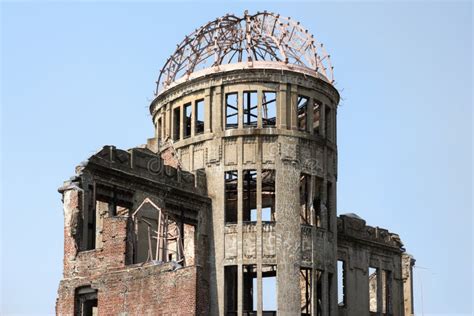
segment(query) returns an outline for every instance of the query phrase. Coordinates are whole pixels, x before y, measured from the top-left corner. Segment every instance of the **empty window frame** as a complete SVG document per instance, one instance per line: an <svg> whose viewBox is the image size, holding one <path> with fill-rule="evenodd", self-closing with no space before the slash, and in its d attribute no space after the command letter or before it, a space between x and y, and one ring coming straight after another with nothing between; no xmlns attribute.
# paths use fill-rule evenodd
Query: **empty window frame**
<svg viewBox="0 0 474 316"><path fill-rule="evenodd" d="M190 137L191 135L193 114L192 111L192 103L188 103L184 105L184 127L183 134L184 138Z"/></svg>
<svg viewBox="0 0 474 316"><path fill-rule="evenodd" d="M312 206L314 210L315 216L314 222L314 226L318 227L322 227L323 219L323 217L327 215L322 213L324 208L322 205L321 201L323 186L323 179L318 177L313 177L315 178L314 182L313 195L313 201ZM324 212L326 212L325 209Z"/></svg>
<svg viewBox="0 0 474 316"><path fill-rule="evenodd" d="M320 113L322 105L320 101L314 100L313 105L313 122L312 126L313 130L313 134L320 135L320 117L321 117Z"/></svg>
<svg viewBox="0 0 474 316"><path fill-rule="evenodd" d="M332 112L330 108L331 107L325 106L325 132L326 138L327 138L332 141L334 140L333 137L333 123Z"/></svg>
<svg viewBox="0 0 474 316"><path fill-rule="evenodd" d="M178 107L173 110L173 128L172 139L176 141L180 139L180 132L181 114L181 109L182 108Z"/></svg>
<svg viewBox="0 0 474 316"><path fill-rule="evenodd" d="M267 91L263 91L262 96L262 123L263 127L272 127L276 126L277 105L276 98L276 92Z"/></svg>
<svg viewBox="0 0 474 316"><path fill-rule="evenodd" d="M302 131L307 131L307 117L309 98L304 96L298 95L297 100L297 115L298 129Z"/></svg>
<svg viewBox="0 0 474 316"><path fill-rule="evenodd" d="M84 234L83 250L91 250L96 248L96 233L97 229L96 224L97 217L96 206L96 188L95 184L88 186L88 200L87 207L83 215L84 229Z"/></svg>
<svg viewBox="0 0 474 316"><path fill-rule="evenodd" d="M178 220L171 213L163 211L148 198L132 213L133 231L133 263L147 262L153 260L165 262L174 261L183 264L193 264L194 260L194 226L186 224ZM185 255L189 256L185 262Z"/></svg>
<svg viewBox="0 0 474 316"><path fill-rule="evenodd" d="M225 296L224 298L225 316L232 316L237 315L237 311L238 307L237 308L238 292L238 283L237 279L238 275L237 266L233 265L234 266L224 266L224 292Z"/></svg>
<svg viewBox="0 0 474 316"><path fill-rule="evenodd" d="M378 276L378 269L373 267L369 267L368 275L369 283L369 311L372 313L377 313L378 311L378 294L377 296L378 290L378 284L377 280Z"/></svg>
<svg viewBox="0 0 474 316"><path fill-rule="evenodd" d="M265 316L276 315L277 307L277 265L262 265L262 300L263 315ZM253 301L256 302L256 300Z"/></svg>
<svg viewBox="0 0 474 316"><path fill-rule="evenodd" d="M346 284L347 280L346 273L347 273L346 268L346 262L343 260L338 260L337 268L338 278L338 306L342 307L346 306L347 302L346 297L346 291L347 287Z"/></svg>
<svg viewBox="0 0 474 316"><path fill-rule="evenodd" d="M301 224L308 225L313 225L314 221L314 209L312 206L311 196L310 191L312 190L311 179L311 175L303 173L300 176L300 184L299 188L300 202L300 219Z"/></svg>
<svg viewBox="0 0 474 316"><path fill-rule="evenodd" d="M392 315L393 311L392 304L392 272L387 270L382 270L382 296L383 300L382 305L382 312L386 315Z"/></svg>
<svg viewBox="0 0 474 316"><path fill-rule="evenodd" d="M262 221L267 222L271 222L275 221L275 204L276 200L275 195L275 170L268 169L264 169L262 172L262 202L261 200L262 206Z"/></svg>
<svg viewBox="0 0 474 316"><path fill-rule="evenodd" d="M225 182L225 203L224 207L225 211L225 223L236 223L237 221L238 193L237 195L238 181L238 173L235 169L234 171L229 171L225 172L224 180Z"/></svg>
<svg viewBox="0 0 474 316"><path fill-rule="evenodd" d="M301 298L301 316L308 316L312 315L313 290L312 269L308 268L301 268L300 271L300 278L299 278Z"/></svg>
<svg viewBox="0 0 474 316"><path fill-rule="evenodd" d="M200 134L204 133L204 110L205 104L203 99L195 101L195 118L196 116L195 125L195 134Z"/></svg>
<svg viewBox="0 0 474 316"><path fill-rule="evenodd" d="M94 316L98 315L98 307L97 290L90 287L80 287L75 290L74 307L74 316Z"/></svg>
<svg viewBox="0 0 474 316"><path fill-rule="evenodd" d="M258 115L258 104L257 91L243 91L243 109L242 113L244 118L242 119L244 127L257 127Z"/></svg>
<svg viewBox="0 0 474 316"><path fill-rule="evenodd" d="M225 115L226 119L225 124L226 129L238 128L238 94L236 93L229 93L225 95Z"/></svg>
<svg viewBox="0 0 474 316"><path fill-rule="evenodd" d="M256 170L243 170L243 195L242 193L243 201L243 221L257 221L257 203L256 199L257 195L256 196L257 190L257 174Z"/></svg>
<svg viewBox="0 0 474 316"><path fill-rule="evenodd" d="M157 139L161 139L162 137L162 119L161 117L157 119L156 128L156 137Z"/></svg>
<svg viewBox="0 0 474 316"><path fill-rule="evenodd" d="M258 302L257 301L257 290L256 286L257 272L257 265L242 265L243 273L243 287L242 291L243 305L243 315L255 315Z"/></svg>

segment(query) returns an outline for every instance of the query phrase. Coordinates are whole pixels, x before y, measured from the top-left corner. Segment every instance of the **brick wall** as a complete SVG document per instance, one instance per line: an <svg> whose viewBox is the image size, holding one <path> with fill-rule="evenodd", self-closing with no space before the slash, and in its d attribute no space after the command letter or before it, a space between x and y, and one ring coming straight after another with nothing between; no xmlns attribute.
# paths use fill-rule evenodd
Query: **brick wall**
<svg viewBox="0 0 474 316"><path fill-rule="evenodd" d="M197 294L198 268L194 266L174 270L171 263L160 265L134 266L127 269L123 269L85 278L75 278L62 280L59 287L56 311L58 315L74 315L74 297L75 289L82 286L90 286L98 290L98 307L99 315L117 315L125 313L129 315L167 315L171 316L190 315L207 315L207 305L199 303Z"/></svg>

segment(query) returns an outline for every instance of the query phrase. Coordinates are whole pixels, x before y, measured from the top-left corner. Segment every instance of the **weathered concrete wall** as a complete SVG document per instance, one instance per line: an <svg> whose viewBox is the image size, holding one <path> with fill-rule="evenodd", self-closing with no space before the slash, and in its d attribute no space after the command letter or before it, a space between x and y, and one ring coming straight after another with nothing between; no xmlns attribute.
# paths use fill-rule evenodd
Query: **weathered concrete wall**
<svg viewBox="0 0 474 316"><path fill-rule="evenodd" d="M279 315L293 315L301 313L301 297L299 279L301 267L322 271L322 308L324 316L338 309L334 296L337 290L336 277L329 278L336 273L336 182L337 178L336 109L339 97L333 86L324 81L295 72L266 69L246 69L245 71L219 72L171 88L154 100L150 107L157 130L155 134L160 138L162 157L171 165L179 165L185 170L194 171L203 169L206 173L208 194L212 201L212 221L209 264L210 270L210 315L225 315L224 266L237 266L237 311L239 315L244 311L243 278L242 269L243 265L257 265L257 295L260 303L263 295L261 287L262 265L277 265L277 295ZM242 200L242 178L245 170L255 170L257 174L257 219L253 224L243 221L243 205L238 202L237 223L225 224L224 172L235 171L238 176L238 200ZM302 172L320 180L323 186L319 197L327 209L323 226L302 228L300 220L299 184ZM276 203L275 223L265 223L261 221L262 207L261 194L262 170L275 170ZM191 137L183 137L184 105L195 104L196 100L204 100L204 132L198 135L191 120ZM264 127L262 120L263 113L261 97L264 91L276 93L276 122L274 127ZM252 127L245 126L243 115L243 96L246 91L256 91L258 107L258 118ZM226 127L226 94L238 93L236 127L231 129ZM298 100L299 95L309 97L306 121L307 129L303 131L299 129ZM312 102L320 104L320 113L313 113ZM312 124L319 119L319 129L315 131ZM262 312L262 304L253 307L258 313ZM169 140L174 138L172 151ZM174 117L175 113L180 113L180 117ZM314 315L317 308L313 303ZM317 295L313 292L313 302Z"/></svg>
<svg viewBox="0 0 474 316"><path fill-rule="evenodd" d="M339 306L339 316L357 316L370 315L370 311L389 314L394 316L405 315L402 272L402 257L404 249L397 234L393 234L382 228L367 226L365 221L353 214L348 215L341 215L338 220L338 260L344 261L346 265L345 278L345 306ZM377 276L370 276L369 268L377 269Z"/></svg>

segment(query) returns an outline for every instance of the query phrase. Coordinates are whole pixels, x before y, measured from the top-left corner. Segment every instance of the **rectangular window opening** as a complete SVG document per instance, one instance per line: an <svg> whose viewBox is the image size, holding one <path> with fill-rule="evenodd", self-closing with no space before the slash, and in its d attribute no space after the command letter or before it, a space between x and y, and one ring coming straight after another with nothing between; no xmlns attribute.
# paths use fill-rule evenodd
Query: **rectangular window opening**
<svg viewBox="0 0 474 316"><path fill-rule="evenodd" d="M315 176L315 180L313 194L313 204L312 206L314 210L315 216L315 226L320 228L322 227L323 219L323 215L324 217L323 211L325 212L324 208L321 203L321 199L323 186L323 179Z"/></svg>
<svg viewBox="0 0 474 316"><path fill-rule="evenodd" d="M256 185L257 178L257 174L256 170L244 170L243 173L243 221L256 221L257 208L256 197L257 186Z"/></svg>
<svg viewBox="0 0 474 316"><path fill-rule="evenodd" d="M300 282L301 304L301 316L308 316L312 315L312 309L313 299L312 301L313 294L312 273L312 269L308 268L300 268Z"/></svg>
<svg viewBox="0 0 474 316"><path fill-rule="evenodd" d="M162 121L162 120L160 117L157 121L156 128L156 135L157 139L161 139L162 135L161 137Z"/></svg>
<svg viewBox="0 0 474 316"><path fill-rule="evenodd" d="M321 102L315 100L313 106L313 133L317 135L321 134L320 133L320 116Z"/></svg>
<svg viewBox="0 0 474 316"><path fill-rule="evenodd" d="M244 91L243 94L243 123L244 127L255 127L257 126L258 116L258 109L257 92L255 91Z"/></svg>
<svg viewBox="0 0 474 316"><path fill-rule="evenodd" d="M235 169L234 171L229 171L225 172L225 223L237 223L237 200L238 196L237 192L238 182L238 173Z"/></svg>
<svg viewBox="0 0 474 316"><path fill-rule="evenodd" d="M382 300L383 298L382 307L382 312L386 315L392 315L393 312L392 307L392 293L391 286L392 288L391 279L391 271L386 270L382 270Z"/></svg>
<svg viewBox="0 0 474 316"><path fill-rule="evenodd" d="M346 262L342 260L338 260L337 270L338 276L338 306L341 307L345 307L346 305L346 275Z"/></svg>
<svg viewBox="0 0 474 316"><path fill-rule="evenodd" d="M378 311L378 300L377 296L378 288L377 283L378 273L378 269L373 267L369 267L368 277L369 279L369 311L372 313L377 313Z"/></svg>
<svg viewBox="0 0 474 316"><path fill-rule="evenodd" d="M275 170L265 169L262 172L262 221L267 222L275 222L275 200L276 202L275 193Z"/></svg>
<svg viewBox="0 0 474 316"><path fill-rule="evenodd" d="M238 126L238 94L236 93L229 93L225 95L226 105L225 111L226 119L226 126L225 124L226 129L237 128Z"/></svg>
<svg viewBox="0 0 474 316"><path fill-rule="evenodd" d="M184 138L186 138L191 136L192 120L192 104L190 103L188 103L184 105L184 115L185 113L184 121Z"/></svg>
<svg viewBox="0 0 474 316"><path fill-rule="evenodd" d="M96 248L96 229L97 231L96 222L96 212L97 214L96 207L96 200L95 185L88 185L88 200L86 212L87 217L85 219L84 224L85 233L86 237L85 239L84 250L92 250Z"/></svg>
<svg viewBox="0 0 474 316"><path fill-rule="evenodd" d="M298 125L298 129L302 131L307 131L307 116L308 104L309 98L304 96L299 95L297 101L297 111Z"/></svg>
<svg viewBox="0 0 474 316"><path fill-rule="evenodd" d="M180 119L181 109L182 108L178 107L173 110L173 133L172 138L175 142L176 141L180 139Z"/></svg>
<svg viewBox="0 0 474 316"><path fill-rule="evenodd" d="M328 140L333 140L332 133L332 115L331 110L327 105L325 108L325 132L326 138L330 139Z"/></svg>
<svg viewBox="0 0 474 316"><path fill-rule="evenodd" d="M311 176L307 174L302 173L300 176L300 185L299 189L300 199L300 223L305 225L309 225L313 226L314 221L313 216L314 209L311 204L310 198L311 182Z"/></svg>
<svg viewBox="0 0 474 316"><path fill-rule="evenodd" d="M196 115L195 128L195 134L200 134L204 133L204 104L205 106L204 100L197 100L195 103L195 111Z"/></svg>
<svg viewBox="0 0 474 316"><path fill-rule="evenodd" d="M237 303L238 295L237 266L224 266L224 291L225 295L224 299L225 313L228 316L232 316L237 315Z"/></svg>
<svg viewBox="0 0 474 316"><path fill-rule="evenodd" d="M272 316L276 315L277 308L277 269L276 265L262 265L262 303L263 311L262 316Z"/></svg>
<svg viewBox="0 0 474 316"><path fill-rule="evenodd" d="M98 315L98 307L97 290L90 287L81 287L75 290L75 307L74 316L94 316Z"/></svg>
<svg viewBox="0 0 474 316"><path fill-rule="evenodd" d="M255 281L257 277L256 265L243 265L243 291L242 295L243 299L243 315L256 315L257 294L257 290L256 285L254 288Z"/></svg>
<svg viewBox="0 0 474 316"><path fill-rule="evenodd" d="M263 127L272 127L276 126L276 117L277 107L276 96L276 92L274 92L264 91L262 95L262 113Z"/></svg>

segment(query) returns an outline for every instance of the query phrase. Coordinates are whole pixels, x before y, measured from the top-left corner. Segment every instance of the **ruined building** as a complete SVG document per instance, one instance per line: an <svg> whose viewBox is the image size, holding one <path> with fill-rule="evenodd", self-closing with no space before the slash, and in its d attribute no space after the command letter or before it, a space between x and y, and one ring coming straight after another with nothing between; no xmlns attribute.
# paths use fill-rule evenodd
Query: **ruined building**
<svg viewBox="0 0 474 316"><path fill-rule="evenodd" d="M406 253L399 236L383 228L368 226L364 220L354 214L337 215L337 136L336 119L339 95L335 86L329 57L322 45L296 21L266 11L253 15L245 13L243 17L227 15L203 25L185 38L165 64L158 78L156 96L149 107L156 133L145 145L126 150L105 146L76 168L76 174L59 189L64 202L64 274L59 286L56 310L58 315L313 315L318 316L413 315L412 284L413 258Z"/></svg>

